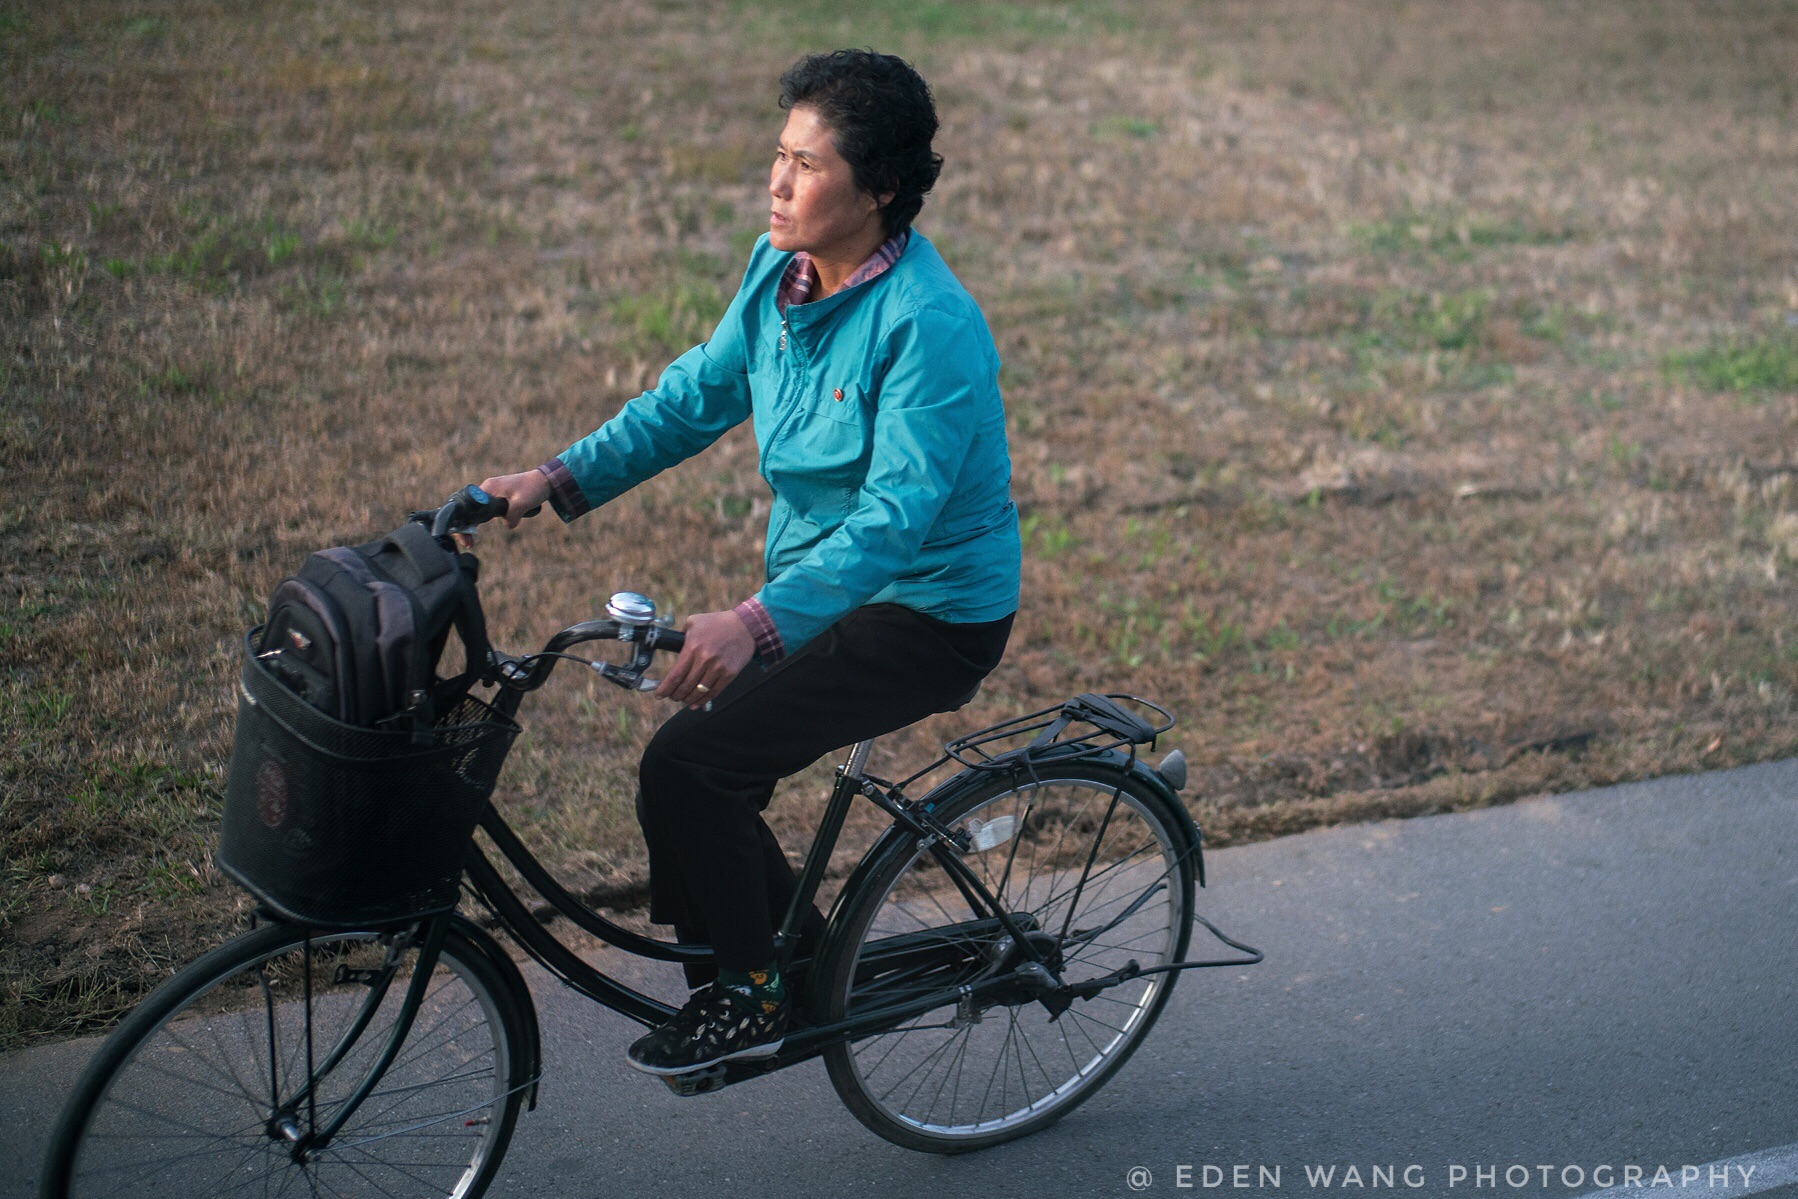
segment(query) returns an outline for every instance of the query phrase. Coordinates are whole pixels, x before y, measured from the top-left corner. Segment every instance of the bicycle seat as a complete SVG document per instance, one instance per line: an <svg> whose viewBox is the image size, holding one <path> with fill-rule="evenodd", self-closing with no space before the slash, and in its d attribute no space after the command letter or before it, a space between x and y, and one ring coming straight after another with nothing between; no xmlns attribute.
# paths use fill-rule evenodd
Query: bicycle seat
<svg viewBox="0 0 1798 1199"><path fill-rule="evenodd" d="M949 712L958 710L974 700L980 688L980 683L976 682L966 693L938 711Z"/></svg>

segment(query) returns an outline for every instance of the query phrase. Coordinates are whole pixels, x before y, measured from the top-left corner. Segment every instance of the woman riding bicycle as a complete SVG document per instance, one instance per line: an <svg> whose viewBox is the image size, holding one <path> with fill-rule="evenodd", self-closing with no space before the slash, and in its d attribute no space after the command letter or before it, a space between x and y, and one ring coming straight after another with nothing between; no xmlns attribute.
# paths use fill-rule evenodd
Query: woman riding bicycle
<svg viewBox="0 0 1798 1199"><path fill-rule="evenodd" d="M930 147L938 122L926 82L903 60L866 50L804 57L780 78L786 116L770 178L770 230L754 248L741 286L710 340L684 354L611 420L536 470L487 479L481 486L521 514L546 500L568 522L707 447L744 419L753 419L762 475L774 493L765 551L766 584L732 609L689 617L684 648L656 694L686 705L658 730L640 762L638 814L649 850L651 921L673 925L678 939L714 947L716 970L688 968L694 995L675 1017L631 1046L630 1063L652 1074L681 1074L727 1058L772 1055L784 1037L792 1006L777 966L773 931L797 888L783 851L761 817L777 783L833 750L959 706L1001 659L1017 605L1020 552L995 348L979 308L912 223L942 164ZM805 931L815 938L823 919L812 911Z"/></svg>

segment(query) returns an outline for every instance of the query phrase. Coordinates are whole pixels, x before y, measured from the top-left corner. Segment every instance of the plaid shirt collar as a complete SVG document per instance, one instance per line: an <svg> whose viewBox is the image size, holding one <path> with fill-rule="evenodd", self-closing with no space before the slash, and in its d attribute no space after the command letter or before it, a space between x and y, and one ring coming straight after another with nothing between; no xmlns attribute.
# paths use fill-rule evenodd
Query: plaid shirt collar
<svg viewBox="0 0 1798 1199"><path fill-rule="evenodd" d="M796 253L785 268L776 293L777 310L783 313L790 304L805 304L818 284L818 274L808 253L801 251ZM877 277L889 269L901 256L909 240L909 229L899 231L884 243L846 279L841 290L847 290Z"/></svg>

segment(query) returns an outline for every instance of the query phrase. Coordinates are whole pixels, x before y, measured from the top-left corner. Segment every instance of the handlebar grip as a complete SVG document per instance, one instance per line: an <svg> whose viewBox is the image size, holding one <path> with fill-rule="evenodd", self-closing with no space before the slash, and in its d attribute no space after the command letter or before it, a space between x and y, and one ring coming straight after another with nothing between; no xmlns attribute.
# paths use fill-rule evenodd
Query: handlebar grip
<svg viewBox="0 0 1798 1199"><path fill-rule="evenodd" d="M684 646L685 637L684 632L671 629L660 629L657 634L655 648L673 653L679 653Z"/></svg>
<svg viewBox="0 0 1798 1199"><path fill-rule="evenodd" d="M458 490L434 515L431 522L433 536L443 537L456 528L470 529L505 515L510 503L503 497L491 496L477 485L469 484ZM524 514L527 519L541 511L540 504Z"/></svg>
<svg viewBox="0 0 1798 1199"><path fill-rule="evenodd" d="M509 513L509 501L503 497L490 497L490 508L494 517L503 518ZM529 519L541 514L543 504L538 504L522 514L521 519Z"/></svg>

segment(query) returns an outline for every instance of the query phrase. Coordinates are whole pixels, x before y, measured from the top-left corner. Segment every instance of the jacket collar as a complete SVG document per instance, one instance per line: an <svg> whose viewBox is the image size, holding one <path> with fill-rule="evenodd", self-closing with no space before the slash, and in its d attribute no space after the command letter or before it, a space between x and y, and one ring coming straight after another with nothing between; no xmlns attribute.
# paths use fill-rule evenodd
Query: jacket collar
<svg viewBox="0 0 1798 1199"><path fill-rule="evenodd" d="M789 305L805 305L818 283L818 276L809 253L801 251L794 254L784 270L776 291L776 310L784 315ZM828 299L846 292L885 273L902 255L909 241L910 228L901 230L885 242L848 277L841 288Z"/></svg>

